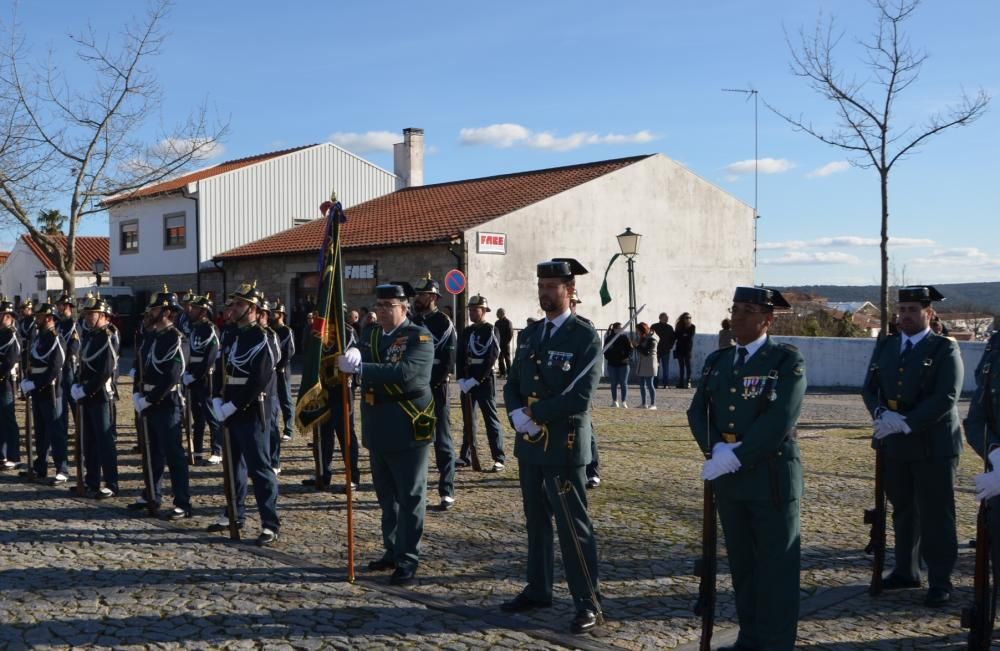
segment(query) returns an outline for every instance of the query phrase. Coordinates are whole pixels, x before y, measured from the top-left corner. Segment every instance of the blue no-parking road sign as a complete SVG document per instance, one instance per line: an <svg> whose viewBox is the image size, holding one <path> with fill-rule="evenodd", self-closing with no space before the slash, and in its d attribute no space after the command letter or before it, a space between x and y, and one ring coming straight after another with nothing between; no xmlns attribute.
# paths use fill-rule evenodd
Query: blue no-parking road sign
<svg viewBox="0 0 1000 651"><path fill-rule="evenodd" d="M466 285L466 279L463 273L457 269L452 269L444 276L444 285L446 290L453 295L458 295L465 291Z"/></svg>

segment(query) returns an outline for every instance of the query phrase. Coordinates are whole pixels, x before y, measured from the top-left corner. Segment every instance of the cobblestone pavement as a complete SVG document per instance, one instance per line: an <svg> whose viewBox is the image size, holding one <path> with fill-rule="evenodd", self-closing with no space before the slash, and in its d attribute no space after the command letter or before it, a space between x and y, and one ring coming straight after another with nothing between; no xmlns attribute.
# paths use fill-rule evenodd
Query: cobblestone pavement
<svg viewBox="0 0 1000 651"><path fill-rule="evenodd" d="M102 502L73 497L64 490L26 483L8 473L0 476L0 648L254 648L277 649L352 648L575 648L598 649L696 648L700 622L690 614L698 583L690 572L700 544L701 506L700 458L683 416L692 391L673 389L658 391L658 411L611 409L605 386L595 402L595 420L600 442L603 484L588 494L598 537L607 625L591 635L574 636L567 632L573 609L558 562L554 608L512 616L502 614L496 606L521 590L525 568L526 546L510 429L506 430L507 469L500 473L458 472L456 506L446 513L428 509L418 585L403 589L387 585L387 574L367 572L367 561L380 555L378 512L363 449L361 487L353 504L357 582L346 583L346 500L337 490L318 491L299 482L312 475L312 455L303 435L284 445L280 506L283 523L280 542L272 549L257 549L252 542L259 529L250 493L245 541L237 543L203 530L223 509L219 467L192 468L195 518L171 523L133 515L123 507L138 494L141 480L130 413L122 402L119 446L123 488L121 496ZM953 604L937 611L922 606L922 590L901 591L873 599L866 592L870 569L862 511L871 502L873 457L868 442L868 421L860 399L850 393L810 393L799 428L808 482L803 505L802 617L798 644L810 649L957 648L964 640L958 613L971 594L972 549L961 549ZM979 462L969 452L960 464L958 506L961 542L974 536L976 503L969 487ZM731 589L723 557L719 577L718 644L732 639L735 628ZM452 423L456 447L461 441L460 412L453 404ZM428 505L437 505L436 470L431 467ZM482 433L478 448L489 456Z"/></svg>

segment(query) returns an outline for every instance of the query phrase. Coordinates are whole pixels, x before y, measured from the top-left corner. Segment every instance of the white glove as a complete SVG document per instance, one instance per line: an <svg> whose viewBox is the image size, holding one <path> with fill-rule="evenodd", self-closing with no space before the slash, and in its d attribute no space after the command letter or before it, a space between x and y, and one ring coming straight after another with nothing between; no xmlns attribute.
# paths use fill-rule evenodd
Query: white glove
<svg viewBox="0 0 1000 651"><path fill-rule="evenodd" d="M509 416L516 432L528 432L528 423L532 422L531 418L526 415L523 408L509 412ZM459 380L460 384L464 380Z"/></svg>
<svg viewBox="0 0 1000 651"><path fill-rule="evenodd" d="M357 348L351 347L346 350L338 359L338 367L341 372L353 374L358 372L361 362L361 356L360 352Z"/></svg>
<svg viewBox="0 0 1000 651"><path fill-rule="evenodd" d="M880 440L890 435L901 432L909 434L912 430L906 422L905 418L896 412L885 410L874 423L874 439Z"/></svg>
<svg viewBox="0 0 1000 651"><path fill-rule="evenodd" d="M535 435L541 431L541 427L536 423L532 420L529 419L527 423L524 426L523 433L530 435Z"/></svg>
<svg viewBox="0 0 1000 651"><path fill-rule="evenodd" d="M216 420L221 422L225 419L222 413L222 399L218 397L214 397L212 401L210 408L212 413Z"/></svg>
<svg viewBox="0 0 1000 651"><path fill-rule="evenodd" d="M467 393L473 388L481 384L476 380L472 378L466 378L464 379L460 379L458 383L462 393Z"/></svg>
<svg viewBox="0 0 1000 651"><path fill-rule="evenodd" d="M136 370L135 368L131 368L129 371L129 375L134 381L136 374Z"/></svg>
<svg viewBox="0 0 1000 651"><path fill-rule="evenodd" d="M182 376L182 383L186 386L190 385L194 380L193 376L188 373L184 373Z"/></svg>
<svg viewBox="0 0 1000 651"><path fill-rule="evenodd" d="M991 498L1000 494L1000 471L995 470L975 475L975 482L976 496L978 500L982 500Z"/></svg>
<svg viewBox="0 0 1000 651"><path fill-rule="evenodd" d="M988 455L988 459L991 466L994 470L1000 469L1000 446L992 451Z"/></svg>
<svg viewBox="0 0 1000 651"><path fill-rule="evenodd" d="M742 464L733 452L733 450L741 445L741 442L731 444L723 442L719 442L713 448L712 453L712 457L704 463L701 475L702 479L709 481L713 480L725 474L733 473L739 470Z"/></svg>
<svg viewBox="0 0 1000 651"><path fill-rule="evenodd" d="M219 410L222 417L220 420L224 420L236 413L237 409L233 402L227 402L222 404Z"/></svg>
<svg viewBox="0 0 1000 651"><path fill-rule="evenodd" d="M78 400L82 399L85 395L83 388L78 384L73 384L71 387L70 394L74 400Z"/></svg>
<svg viewBox="0 0 1000 651"><path fill-rule="evenodd" d="M133 400L134 406L136 411L140 413L149 407L150 405L149 401L140 393L133 393Z"/></svg>
<svg viewBox="0 0 1000 651"><path fill-rule="evenodd" d="M22 392L26 394L31 392L35 389L35 385L33 381L29 379L24 379L21 383Z"/></svg>

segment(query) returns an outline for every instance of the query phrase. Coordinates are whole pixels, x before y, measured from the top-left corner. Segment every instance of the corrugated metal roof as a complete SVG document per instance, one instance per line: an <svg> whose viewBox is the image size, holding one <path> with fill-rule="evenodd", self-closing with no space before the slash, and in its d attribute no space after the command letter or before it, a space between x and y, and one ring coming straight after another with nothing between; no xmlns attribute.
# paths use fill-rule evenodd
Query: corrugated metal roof
<svg viewBox="0 0 1000 651"><path fill-rule="evenodd" d="M106 208L125 202L147 197L181 191L189 183L222 174L318 145L312 144L228 161L211 167L196 171L159 183L143 187L133 192L110 197L102 202L102 206Z"/></svg>
<svg viewBox="0 0 1000 651"><path fill-rule="evenodd" d="M109 237L83 236L77 236L75 240L76 257L75 272L90 272L94 261L99 258L105 263L105 273L110 273ZM23 234L22 238L28 247L48 270L55 271L56 267L40 245L29 234ZM56 236L50 236L58 248L65 252L67 245L67 238L64 234Z"/></svg>
<svg viewBox="0 0 1000 651"><path fill-rule="evenodd" d="M473 227L512 212L649 157L645 155L633 157L403 189L355 206L346 211L348 218L342 232L343 248L360 248L448 240ZM318 219L311 222L217 255L215 259L233 259L317 251L323 242L325 220Z"/></svg>

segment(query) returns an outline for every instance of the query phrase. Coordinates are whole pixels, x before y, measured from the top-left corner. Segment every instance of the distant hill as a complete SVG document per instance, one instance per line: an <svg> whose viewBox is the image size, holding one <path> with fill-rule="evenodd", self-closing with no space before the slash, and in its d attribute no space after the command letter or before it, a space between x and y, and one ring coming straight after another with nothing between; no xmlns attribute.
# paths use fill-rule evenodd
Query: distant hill
<svg viewBox="0 0 1000 651"><path fill-rule="evenodd" d="M948 299L939 305L939 311L981 311L1000 315L1000 282L986 282L982 283L968 283L942 284L934 286ZM828 300L834 302L859 301L869 301L878 307L879 301L879 287L875 285L859 286L817 285L780 287L779 290L807 293L824 297Z"/></svg>

